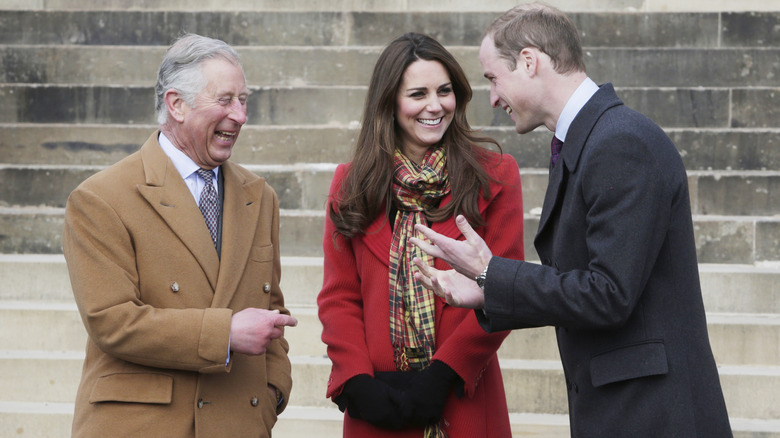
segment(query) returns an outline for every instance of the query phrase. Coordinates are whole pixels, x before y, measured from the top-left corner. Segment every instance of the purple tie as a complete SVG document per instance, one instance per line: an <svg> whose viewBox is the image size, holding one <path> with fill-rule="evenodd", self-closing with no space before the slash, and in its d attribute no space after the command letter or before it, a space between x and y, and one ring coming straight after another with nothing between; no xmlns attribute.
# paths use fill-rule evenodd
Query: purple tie
<svg viewBox="0 0 780 438"><path fill-rule="evenodd" d="M563 142L556 137L554 135L551 144L551 162L553 167L555 165L559 157L563 144Z"/></svg>
<svg viewBox="0 0 780 438"><path fill-rule="evenodd" d="M213 171L201 168L196 171L199 176L204 180L205 186L201 194L199 206L209 230L212 239L215 245L217 244L217 221L219 212L218 210L219 204L217 194L212 182L213 178Z"/></svg>

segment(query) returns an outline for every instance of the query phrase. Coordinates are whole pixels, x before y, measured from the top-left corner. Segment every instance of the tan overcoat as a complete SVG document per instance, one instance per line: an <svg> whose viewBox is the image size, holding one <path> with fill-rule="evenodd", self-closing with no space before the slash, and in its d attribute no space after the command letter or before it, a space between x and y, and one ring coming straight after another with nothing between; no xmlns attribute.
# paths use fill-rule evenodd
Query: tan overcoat
<svg viewBox="0 0 780 438"><path fill-rule="evenodd" d="M264 179L229 161L222 165L224 198L221 261L217 254L200 211L179 173L159 145L156 131L136 153L84 181L68 198L63 243L75 299L89 336L82 376L75 404L73 437L201 437L267 437L289 397L292 384L287 342L282 338L273 341L266 354L254 357L233 352L228 359L230 319L233 313L248 307L278 309L287 315L280 287L279 215L277 195ZM275 399L267 389L268 382L280 389L286 402L277 409Z"/></svg>

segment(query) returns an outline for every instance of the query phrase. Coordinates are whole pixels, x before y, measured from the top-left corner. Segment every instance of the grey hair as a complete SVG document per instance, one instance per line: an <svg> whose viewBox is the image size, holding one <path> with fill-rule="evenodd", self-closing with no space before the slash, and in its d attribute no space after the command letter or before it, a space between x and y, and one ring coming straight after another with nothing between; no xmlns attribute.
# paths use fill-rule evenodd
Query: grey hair
<svg viewBox="0 0 780 438"><path fill-rule="evenodd" d="M219 58L235 64L241 66L239 55L232 47L223 41L189 33L181 36L173 43L166 53L159 68L157 82L155 88L155 107L158 121L161 125L166 123L168 118L168 112L165 105L164 97L166 92L171 89L177 90L188 105L194 107L196 97L206 85L206 80L202 73L201 66L204 61Z"/></svg>

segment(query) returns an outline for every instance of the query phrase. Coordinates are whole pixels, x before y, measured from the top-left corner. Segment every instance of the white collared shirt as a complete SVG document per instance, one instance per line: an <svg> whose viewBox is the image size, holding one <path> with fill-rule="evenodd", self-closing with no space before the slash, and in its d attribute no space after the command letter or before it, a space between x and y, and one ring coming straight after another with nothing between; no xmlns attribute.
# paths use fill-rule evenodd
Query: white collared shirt
<svg viewBox="0 0 780 438"><path fill-rule="evenodd" d="M555 137L564 142L569 128L573 120L579 112L590 99L599 89L596 83L586 76L586 79L582 82L569 99L558 119L555 132Z"/></svg>
<svg viewBox="0 0 780 438"><path fill-rule="evenodd" d="M196 172L200 168L192 159L179 149L175 147L169 139L160 131L158 141L166 155L171 159L175 167L183 179L185 183L194 197L195 201L199 204L201 193L205 186L205 182L200 178ZM213 178L212 182L215 190L218 194L218 188L217 179L219 167L212 170Z"/></svg>

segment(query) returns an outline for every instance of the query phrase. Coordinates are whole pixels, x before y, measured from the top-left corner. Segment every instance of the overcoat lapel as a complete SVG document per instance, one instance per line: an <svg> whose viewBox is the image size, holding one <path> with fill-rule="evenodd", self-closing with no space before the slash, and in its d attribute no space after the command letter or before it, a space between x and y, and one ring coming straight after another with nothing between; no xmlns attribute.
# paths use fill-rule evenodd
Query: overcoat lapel
<svg viewBox="0 0 780 438"><path fill-rule="evenodd" d="M363 242L373 255L384 264L389 266L389 256L392 240L392 233L390 221L394 219L387 219L387 212L383 210L368 227L363 237Z"/></svg>
<svg viewBox="0 0 780 438"><path fill-rule="evenodd" d="M222 225L222 254L218 277L217 287L212 307L227 307L236 291L251 250L253 240L247 237L246 231L256 229L259 218L261 201L265 179L261 178L249 181L240 173L236 171L236 167L231 162L226 162L221 167L220 171L224 177L224 200Z"/></svg>
<svg viewBox="0 0 780 438"><path fill-rule="evenodd" d="M551 169L549 179L548 185L543 203L542 211L535 241L540 237L548 224L551 215L559 201L563 200L563 192L565 188L564 180L566 172L563 155L561 155L556 166Z"/></svg>
<svg viewBox="0 0 780 438"><path fill-rule="evenodd" d="M157 132L155 132L142 147L140 152L143 165L145 180L145 185L138 184L139 192L160 216L165 224L173 231L188 249L201 266L212 288L216 288L220 262L203 217L192 195L175 167L159 145L157 141Z"/></svg>
<svg viewBox="0 0 780 438"><path fill-rule="evenodd" d="M555 167L551 169L549 181L545 196L539 225L534 245L539 248L538 242L546 230L553 212L557 209L558 205L563 202L568 175L575 172L583 152L586 141L597 121L606 110L617 105L622 105L622 101L617 96L611 84L607 83L601 86L575 117L568 131L563 149Z"/></svg>

